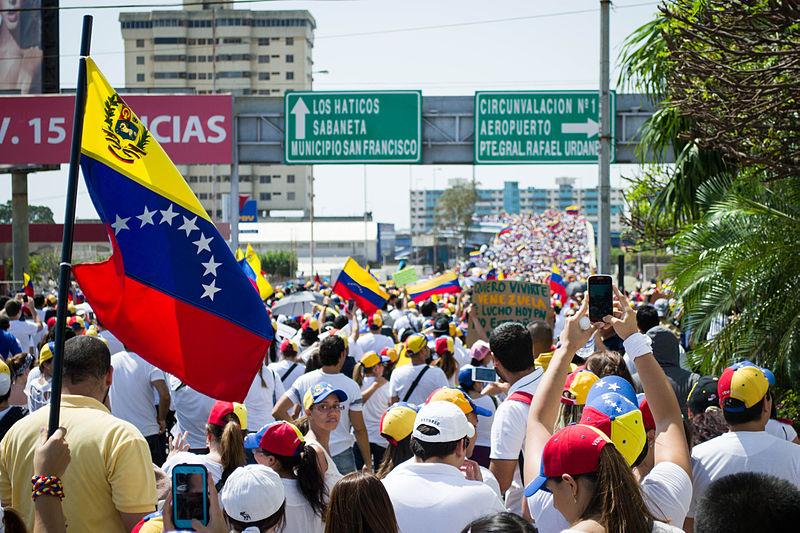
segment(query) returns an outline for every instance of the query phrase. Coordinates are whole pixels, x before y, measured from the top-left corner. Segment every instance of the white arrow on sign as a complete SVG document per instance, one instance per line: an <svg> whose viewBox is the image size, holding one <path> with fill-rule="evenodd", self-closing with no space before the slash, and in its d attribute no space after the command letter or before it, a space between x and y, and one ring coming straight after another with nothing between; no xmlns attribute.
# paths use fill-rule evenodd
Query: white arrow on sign
<svg viewBox="0 0 800 533"><path fill-rule="evenodd" d="M583 123L562 123L561 128L561 134L585 134L587 138L591 138L599 134L599 123L589 118Z"/></svg>
<svg viewBox="0 0 800 533"><path fill-rule="evenodd" d="M298 98L290 113L295 116L295 134L297 139L305 139L305 127L306 123L305 119L309 111L302 98Z"/></svg>

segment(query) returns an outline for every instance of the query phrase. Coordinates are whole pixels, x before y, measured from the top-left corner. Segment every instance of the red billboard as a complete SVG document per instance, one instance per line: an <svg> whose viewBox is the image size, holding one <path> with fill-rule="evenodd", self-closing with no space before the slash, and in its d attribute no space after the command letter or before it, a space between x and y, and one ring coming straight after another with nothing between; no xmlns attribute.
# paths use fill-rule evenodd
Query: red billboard
<svg viewBox="0 0 800 533"><path fill-rule="evenodd" d="M232 160L231 136L232 120L232 95L121 95L176 164L230 164ZM0 96L0 165L68 164L74 104L74 95L46 95L42 96Z"/></svg>

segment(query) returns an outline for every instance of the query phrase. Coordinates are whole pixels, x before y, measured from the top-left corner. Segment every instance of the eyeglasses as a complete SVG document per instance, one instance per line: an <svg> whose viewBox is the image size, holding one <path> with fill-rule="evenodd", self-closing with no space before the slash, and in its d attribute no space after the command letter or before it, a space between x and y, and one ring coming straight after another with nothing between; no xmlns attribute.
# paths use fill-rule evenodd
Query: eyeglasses
<svg viewBox="0 0 800 533"><path fill-rule="evenodd" d="M341 412L345 410L346 406L341 404L334 405L318 404L312 407L322 413L335 412Z"/></svg>

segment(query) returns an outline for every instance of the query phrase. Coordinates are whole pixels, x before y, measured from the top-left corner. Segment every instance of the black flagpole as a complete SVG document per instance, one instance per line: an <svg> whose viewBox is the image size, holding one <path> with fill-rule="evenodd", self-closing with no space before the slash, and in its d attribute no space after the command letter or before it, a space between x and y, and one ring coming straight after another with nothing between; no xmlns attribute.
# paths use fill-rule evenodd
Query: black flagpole
<svg viewBox="0 0 800 533"><path fill-rule="evenodd" d="M79 173L80 155L86 96L86 58L90 53L93 16L84 14L83 21L73 123L64 225L59 273L58 302L56 324L55 346L53 361L53 377L52 375L48 435L52 435L59 426L62 383L63 353L65 338L68 291L71 281L71 267L75 213Z"/></svg>

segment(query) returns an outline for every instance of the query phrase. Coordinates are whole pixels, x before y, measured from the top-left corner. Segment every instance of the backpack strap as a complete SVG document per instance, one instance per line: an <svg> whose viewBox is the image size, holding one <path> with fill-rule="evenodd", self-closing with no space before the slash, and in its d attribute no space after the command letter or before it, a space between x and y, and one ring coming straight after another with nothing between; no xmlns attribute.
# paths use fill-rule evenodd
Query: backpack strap
<svg viewBox="0 0 800 533"><path fill-rule="evenodd" d="M523 403L529 405L532 403L533 395L530 393L522 391L516 391L506 398L511 401L515 401Z"/></svg>
<svg viewBox="0 0 800 533"><path fill-rule="evenodd" d="M425 365L424 367L417 376L410 386L408 390L404 396L401 402L407 402L413 392L419 383L421 379L425 372L431 368L429 365Z"/></svg>
<svg viewBox="0 0 800 533"><path fill-rule="evenodd" d="M294 370L296 367L297 369L298 363L296 362L291 365L290 366L280 378L281 381L284 382Z"/></svg>

